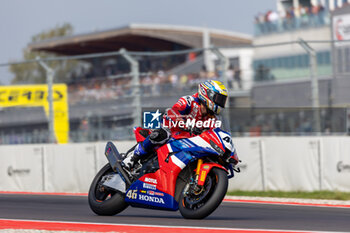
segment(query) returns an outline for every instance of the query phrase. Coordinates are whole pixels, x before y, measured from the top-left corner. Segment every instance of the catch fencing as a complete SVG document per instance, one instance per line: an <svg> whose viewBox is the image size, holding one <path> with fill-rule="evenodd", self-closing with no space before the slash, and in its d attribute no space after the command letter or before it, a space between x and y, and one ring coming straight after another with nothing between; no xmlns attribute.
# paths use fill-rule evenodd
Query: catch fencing
<svg viewBox="0 0 350 233"><path fill-rule="evenodd" d="M344 137L252 137L250 138L234 138L234 144L242 161L240 165L241 173L236 173L234 178L230 180L229 190L271 190L294 191L307 191L326 190L350 192L350 138ZM42 144L15 146L0 146L0 169L1 173L0 191L58 192L87 192L94 176L103 165L107 163L104 153L105 143L97 142L95 143L81 143L61 145L54 145ZM116 146L121 153L126 151L136 142L130 141L116 141Z"/></svg>
<svg viewBox="0 0 350 233"><path fill-rule="evenodd" d="M272 136L277 135L286 136L309 135L347 135L350 131L350 111L348 110L350 81L347 66L332 69L338 66L337 60L333 61L332 47L334 43L328 35L325 41L298 40L298 38L325 38L329 33L329 27L320 27L310 31L296 31L292 39L286 39L283 33L274 35L273 43L267 44L266 38L256 37L252 46L224 48L213 47L169 52L134 52L122 50L115 52L66 57L53 57L24 62L29 66L22 68L30 73L38 73L43 75L40 80L29 79L17 80L15 84L22 85L37 83L44 83L52 78L54 83L64 83L68 86L69 124L69 142L91 142L107 140L129 140L133 138L132 126L142 126L142 108L170 108L181 96L194 94L197 90L198 84L211 78L224 82L228 89L230 98L226 108L222 115L227 130L235 136ZM0 92L0 144L53 143L53 118L55 114L51 111L46 117L43 109L24 107L1 108L3 101L14 101L13 95L6 97ZM346 60L340 64L350 64L350 48L342 49L344 53L341 57ZM19 66L24 64L14 62L7 64L0 64L0 69ZM65 70L67 66L75 69ZM66 64L75 61L70 66ZM288 41L279 43L275 41Z"/></svg>

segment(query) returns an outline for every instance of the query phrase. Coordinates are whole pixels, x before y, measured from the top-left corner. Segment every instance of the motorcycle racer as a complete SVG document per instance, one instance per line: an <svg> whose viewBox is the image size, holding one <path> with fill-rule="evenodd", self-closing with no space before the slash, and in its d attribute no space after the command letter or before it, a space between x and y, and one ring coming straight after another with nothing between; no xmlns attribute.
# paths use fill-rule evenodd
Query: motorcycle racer
<svg viewBox="0 0 350 233"><path fill-rule="evenodd" d="M124 166L129 169L133 168L136 162L143 156L154 151L154 149L158 146L164 145L171 137L180 138L189 137L200 134L205 127L189 127L188 124L177 124L180 122L184 123L189 121L196 122L200 121L203 122L210 120L215 121L221 110L225 105L228 95L226 87L221 82L212 80L209 80L198 85L198 92L192 95L182 97L168 110L166 112L163 117L163 127L158 129L153 130L149 136L147 136L145 140L137 145L132 156L125 158L123 162ZM213 128L213 124L208 128Z"/></svg>

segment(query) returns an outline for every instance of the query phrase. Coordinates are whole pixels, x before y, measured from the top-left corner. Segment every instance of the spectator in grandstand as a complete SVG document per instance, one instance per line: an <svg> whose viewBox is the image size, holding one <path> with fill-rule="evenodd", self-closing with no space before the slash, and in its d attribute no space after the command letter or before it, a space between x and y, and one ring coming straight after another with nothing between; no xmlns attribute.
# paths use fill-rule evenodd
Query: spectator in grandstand
<svg viewBox="0 0 350 233"><path fill-rule="evenodd" d="M180 78L180 85L181 91L185 90L186 88L186 86L188 82L188 76L186 74L182 74Z"/></svg>
<svg viewBox="0 0 350 233"><path fill-rule="evenodd" d="M228 81L228 88L231 88L229 89L233 88L234 76L234 66L231 64L226 72L226 76Z"/></svg>
<svg viewBox="0 0 350 233"><path fill-rule="evenodd" d="M255 81L267 81L269 76L269 69L262 64L260 64L255 72Z"/></svg>
<svg viewBox="0 0 350 233"><path fill-rule="evenodd" d="M265 27L265 23L264 14L263 14L259 12L259 13L255 18L255 22L257 30L258 28L259 34L263 34L266 33Z"/></svg>
<svg viewBox="0 0 350 233"><path fill-rule="evenodd" d="M270 31L272 32L276 32L277 31L277 27L279 19L279 14L278 16L277 12L273 11L269 11L269 12L268 16L267 16L270 27Z"/></svg>
<svg viewBox="0 0 350 233"><path fill-rule="evenodd" d="M203 65L199 73L199 78L203 80L206 80L207 78L207 73L205 65Z"/></svg>
<svg viewBox="0 0 350 233"><path fill-rule="evenodd" d="M150 76L148 75L142 80L143 94L144 94L148 95L152 93L151 84L152 86L152 80Z"/></svg>
<svg viewBox="0 0 350 233"><path fill-rule="evenodd" d="M156 76L153 76L153 80L152 93L154 95L159 95L160 93L160 81L161 81L159 76L158 75L154 75Z"/></svg>
<svg viewBox="0 0 350 233"><path fill-rule="evenodd" d="M234 79L237 84L237 85L240 90L242 89L241 76L241 71L239 67L237 66L234 70Z"/></svg>
<svg viewBox="0 0 350 233"><path fill-rule="evenodd" d="M173 88L177 88L178 86L178 76L176 74L172 74L171 76L170 74L170 80L172 87Z"/></svg>
<svg viewBox="0 0 350 233"><path fill-rule="evenodd" d="M318 26L318 22L317 17L318 19L319 6L317 5L312 5L310 9L309 8L310 12L309 14L310 16L310 25L314 26Z"/></svg>
<svg viewBox="0 0 350 233"><path fill-rule="evenodd" d="M260 13L255 17L255 21L257 32L257 34L264 34L273 32L286 30L297 29L301 27L315 26L324 25L325 21L325 7L321 4L312 4L310 7L302 5L295 8L291 7L287 10L282 10L277 13L277 12L270 10L264 14Z"/></svg>
<svg viewBox="0 0 350 233"><path fill-rule="evenodd" d="M124 90L122 82L122 80L117 80L117 81L115 89L115 96L118 97L123 96L124 94Z"/></svg>
<svg viewBox="0 0 350 233"><path fill-rule="evenodd" d="M89 125L88 118L85 118L81 120L79 127L80 137L82 140L83 141L87 141L89 132Z"/></svg>
<svg viewBox="0 0 350 233"><path fill-rule="evenodd" d="M318 17L318 21L320 25L324 25L325 21L325 9L323 5L322 4L319 6Z"/></svg>
<svg viewBox="0 0 350 233"><path fill-rule="evenodd" d="M282 10L278 12L279 16L278 25L278 31L282 31L286 29L286 11L284 10Z"/></svg>
<svg viewBox="0 0 350 233"><path fill-rule="evenodd" d="M309 19L309 8L305 6L304 7L302 6L300 11L301 17L301 26L304 27L308 25Z"/></svg>

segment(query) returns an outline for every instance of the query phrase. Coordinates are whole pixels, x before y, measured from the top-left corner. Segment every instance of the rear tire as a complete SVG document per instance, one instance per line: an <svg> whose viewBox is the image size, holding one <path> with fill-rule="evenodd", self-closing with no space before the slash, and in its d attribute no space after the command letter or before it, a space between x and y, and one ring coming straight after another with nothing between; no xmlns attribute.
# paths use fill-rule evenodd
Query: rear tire
<svg viewBox="0 0 350 233"><path fill-rule="evenodd" d="M100 182L102 177L110 173L114 173L110 165L111 164L106 164L97 174L93 180L89 190L88 199L91 210L98 215L111 216L117 214L121 212L129 206L124 200L125 198L125 194L115 191L104 189L101 190Z"/></svg>
<svg viewBox="0 0 350 233"><path fill-rule="evenodd" d="M224 170L214 167L210 172L207 177L204 186L203 186L205 190L200 194L198 194L195 198L193 194L187 194L184 192L188 191L188 185L186 185L181 194L179 204L179 209L181 214L184 218L191 219L203 219L209 215L219 206L223 199L226 194L228 186L228 181L227 174Z"/></svg>

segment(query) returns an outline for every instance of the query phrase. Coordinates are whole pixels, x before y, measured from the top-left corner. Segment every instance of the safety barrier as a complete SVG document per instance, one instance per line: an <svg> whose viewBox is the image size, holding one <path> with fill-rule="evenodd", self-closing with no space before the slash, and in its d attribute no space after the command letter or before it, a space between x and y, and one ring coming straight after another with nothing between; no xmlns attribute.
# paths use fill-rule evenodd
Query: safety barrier
<svg viewBox="0 0 350 233"><path fill-rule="evenodd" d="M241 160L241 172L231 179L229 185L229 190L269 190L300 191L329 190L350 191L350 138L346 137L255 137L251 138L235 138L234 142ZM104 154L105 142L98 142L94 143L81 143L60 145L48 144L0 146L0 191L51 192L87 192L94 176L103 165L107 163ZM119 141L115 144L120 152L124 152L134 145L134 141Z"/></svg>

